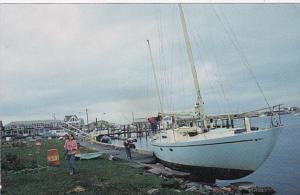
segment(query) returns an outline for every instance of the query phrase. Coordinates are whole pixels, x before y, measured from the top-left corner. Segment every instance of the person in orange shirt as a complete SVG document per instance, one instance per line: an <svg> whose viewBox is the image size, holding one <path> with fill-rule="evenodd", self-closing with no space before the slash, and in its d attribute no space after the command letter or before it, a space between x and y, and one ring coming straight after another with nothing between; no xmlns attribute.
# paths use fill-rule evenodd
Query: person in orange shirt
<svg viewBox="0 0 300 195"><path fill-rule="evenodd" d="M77 149L77 142L74 137L74 135L70 134L69 133L68 139L65 141L64 148L67 154L67 159L70 172L70 175L73 175L75 172L75 156Z"/></svg>

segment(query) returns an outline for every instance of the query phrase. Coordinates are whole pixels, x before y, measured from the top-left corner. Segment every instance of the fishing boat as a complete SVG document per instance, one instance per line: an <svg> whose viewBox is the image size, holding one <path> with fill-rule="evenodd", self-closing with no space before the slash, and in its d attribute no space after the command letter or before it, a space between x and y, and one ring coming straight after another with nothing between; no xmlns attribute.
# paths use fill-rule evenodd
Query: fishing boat
<svg viewBox="0 0 300 195"><path fill-rule="evenodd" d="M155 155L164 165L177 169L191 171L197 171L197 174L201 175L210 181L215 181L215 179L237 179L248 175L258 169L268 157L272 151L283 126L281 123L280 116L273 114L274 107L268 105L266 109L270 111L270 125L266 128L253 127L250 118L251 112L236 114L230 114L211 116L206 115L204 111L204 105L200 91L198 79L189 38L186 26L182 5L179 3L179 11L190 65L191 65L193 79L197 96L196 100L194 121L187 125L178 127L180 126L176 123L176 114L172 113L160 113L161 123L166 119L170 121L170 117L172 117L171 128L162 130L152 137L151 144ZM235 127L234 121L240 118L243 122L241 127Z"/></svg>

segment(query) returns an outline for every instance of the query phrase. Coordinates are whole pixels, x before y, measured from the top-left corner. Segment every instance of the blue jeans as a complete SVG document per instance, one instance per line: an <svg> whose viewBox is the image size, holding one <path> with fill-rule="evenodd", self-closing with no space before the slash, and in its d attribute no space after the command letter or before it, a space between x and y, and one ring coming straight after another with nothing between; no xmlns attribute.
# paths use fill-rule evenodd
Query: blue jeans
<svg viewBox="0 0 300 195"><path fill-rule="evenodd" d="M131 151L129 147L125 147L125 149L127 157L128 158L132 159L131 155Z"/></svg>
<svg viewBox="0 0 300 195"><path fill-rule="evenodd" d="M75 170L75 154L67 154L68 165L70 170L70 171L74 172Z"/></svg>

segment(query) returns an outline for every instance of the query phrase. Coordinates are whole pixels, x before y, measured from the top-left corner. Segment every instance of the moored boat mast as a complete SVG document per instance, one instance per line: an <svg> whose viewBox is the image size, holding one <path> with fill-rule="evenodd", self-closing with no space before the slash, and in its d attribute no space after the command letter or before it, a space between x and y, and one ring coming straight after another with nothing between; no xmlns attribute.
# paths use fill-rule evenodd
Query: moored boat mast
<svg viewBox="0 0 300 195"><path fill-rule="evenodd" d="M182 27L184 35L186 46L189 62L191 66L192 75L193 75L194 84L196 92L197 99L196 101L195 110L198 117L199 117L202 124L203 128L206 128L207 127L206 122L206 115L204 109L204 103L201 95L198 78L195 66L194 58L193 57L192 50L188 33L187 31L185 19L183 11L182 6L181 4L178 4Z"/></svg>
<svg viewBox="0 0 300 195"><path fill-rule="evenodd" d="M156 74L154 63L151 49L150 42L151 41L147 40L149 52L151 60L152 67L155 81L156 85L157 94L159 99L160 107L160 112L163 113L163 105L159 90L158 81Z"/></svg>

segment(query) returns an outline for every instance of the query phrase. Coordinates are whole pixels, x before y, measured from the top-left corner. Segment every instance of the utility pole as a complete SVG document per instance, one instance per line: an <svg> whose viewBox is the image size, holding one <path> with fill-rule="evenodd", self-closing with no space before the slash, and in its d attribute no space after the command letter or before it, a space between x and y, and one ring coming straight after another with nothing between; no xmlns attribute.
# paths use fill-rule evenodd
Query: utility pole
<svg viewBox="0 0 300 195"><path fill-rule="evenodd" d="M132 123L134 123L134 112L132 112Z"/></svg>
<svg viewBox="0 0 300 195"><path fill-rule="evenodd" d="M96 118L95 127L97 130L97 125L98 121L97 120L97 116Z"/></svg>
<svg viewBox="0 0 300 195"><path fill-rule="evenodd" d="M88 109L86 107L86 112L87 124L87 128L89 132L89 127L88 114Z"/></svg>

